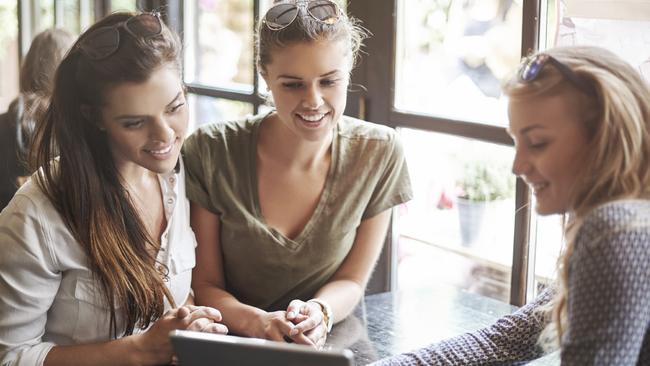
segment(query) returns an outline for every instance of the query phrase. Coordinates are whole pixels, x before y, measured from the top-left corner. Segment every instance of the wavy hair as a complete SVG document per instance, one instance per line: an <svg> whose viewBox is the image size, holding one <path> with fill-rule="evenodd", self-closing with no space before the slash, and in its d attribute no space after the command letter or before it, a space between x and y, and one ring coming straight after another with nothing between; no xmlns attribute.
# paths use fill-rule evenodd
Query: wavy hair
<svg viewBox="0 0 650 366"><path fill-rule="evenodd" d="M36 176L37 182L56 208L74 237L86 252L93 274L101 285L110 311L110 334L117 338L116 309L121 306L125 321L125 335L131 335L135 327L144 329L163 314L165 297L175 307L174 301L163 280L167 270L164 266L161 274L155 267L155 254L158 250L157 240L150 237L114 164L106 135L99 128L100 110L107 92L113 87L125 82L141 83L147 80L156 69L165 65L171 65L181 70L181 52L179 38L164 25L160 35L144 39L135 38L120 27L120 44L116 52L107 58L95 61L89 59L80 46L89 35L99 28L114 25L138 14L121 12L112 14L99 21L82 34L60 65L57 71L50 105L42 121L37 126L35 147L30 156L32 167L40 169Z"/></svg>
<svg viewBox="0 0 650 366"><path fill-rule="evenodd" d="M504 85L504 91L511 99L522 100L559 94L572 90L580 95L579 102L575 107L581 112L583 126L588 135L588 149L590 156L577 174L576 182L570 194L569 210L566 214L565 229L566 246L558 261L558 294L542 311L549 324L542 333L539 343L546 348L559 346L567 324L568 266L573 251L576 238L585 216L595 208L608 202L630 198L650 199L650 119L650 90L648 84L634 68L610 51L596 47L556 47L543 52L552 56L570 68L593 88L596 96L589 96L578 91L555 67L546 66L533 82L523 82L515 75Z"/></svg>

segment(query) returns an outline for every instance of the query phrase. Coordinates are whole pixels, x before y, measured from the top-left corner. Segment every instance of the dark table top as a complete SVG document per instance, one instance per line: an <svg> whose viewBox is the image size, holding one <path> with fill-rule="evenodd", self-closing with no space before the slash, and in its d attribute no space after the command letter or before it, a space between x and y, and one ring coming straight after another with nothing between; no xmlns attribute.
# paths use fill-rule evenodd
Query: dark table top
<svg viewBox="0 0 650 366"><path fill-rule="evenodd" d="M508 304L479 295L470 293L451 287L440 286L433 288L385 293L366 296L364 302L357 307L352 315L334 327L326 345L336 348L348 348L354 352L356 365L364 365L382 358L410 350L463 333L488 326L502 316L514 312L517 308ZM534 365L554 365L559 364L556 354L530 363Z"/></svg>

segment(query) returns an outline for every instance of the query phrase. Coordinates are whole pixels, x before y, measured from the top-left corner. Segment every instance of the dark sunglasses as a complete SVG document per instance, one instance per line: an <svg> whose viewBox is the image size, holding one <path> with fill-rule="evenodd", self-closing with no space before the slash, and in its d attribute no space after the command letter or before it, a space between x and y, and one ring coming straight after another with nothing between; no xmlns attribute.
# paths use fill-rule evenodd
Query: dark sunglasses
<svg viewBox="0 0 650 366"><path fill-rule="evenodd" d="M521 66L519 76L520 80L527 82L530 82L536 79L545 65L549 63L555 66L556 69L568 80L572 83L580 90L588 95L595 95L595 92L591 86L583 79L578 76L573 70L550 55L540 53L526 59Z"/></svg>
<svg viewBox="0 0 650 366"><path fill-rule="evenodd" d="M124 21L108 26L95 29L92 33L87 35L83 41L79 45L80 50L90 59L95 61L107 58L113 54L118 50L120 43L120 27L133 37L145 39L162 34L162 24L159 13L143 13L134 16Z"/></svg>
<svg viewBox="0 0 650 366"><path fill-rule="evenodd" d="M335 2L330 0L296 0L298 1L287 3L281 3L270 8L263 19L263 21L268 28L274 31L282 30L294 22L301 10L319 22L328 25L335 24L343 16L343 12Z"/></svg>

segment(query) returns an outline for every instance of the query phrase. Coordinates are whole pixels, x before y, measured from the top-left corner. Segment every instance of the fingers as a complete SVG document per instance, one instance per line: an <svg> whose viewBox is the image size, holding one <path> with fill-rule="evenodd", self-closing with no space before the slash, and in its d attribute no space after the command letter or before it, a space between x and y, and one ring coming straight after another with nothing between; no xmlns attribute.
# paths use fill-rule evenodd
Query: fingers
<svg viewBox="0 0 650 366"><path fill-rule="evenodd" d="M209 333L224 334L228 334L228 329L225 325L218 323L214 322L207 318L200 318L193 321L187 328L187 330L197 331L202 332Z"/></svg>
<svg viewBox="0 0 650 366"><path fill-rule="evenodd" d="M304 335L308 337L315 345L315 347L319 349L324 346L327 338L327 333L325 325L322 323L315 328L304 333Z"/></svg>
<svg viewBox="0 0 650 366"><path fill-rule="evenodd" d="M287 320L294 320L295 317L300 313L303 306L304 302L296 299L296 300L291 301L286 311L286 316Z"/></svg>
<svg viewBox="0 0 650 366"><path fill-rule="evenodd" d="M191 311L187 306L183 306L179 308L178 308L175 315L178 319L182 319L188 316L191 312Z"/></svg>
<svg viewBox="0 0 650 366"><path fill-rule="evenodd" d="M187 328L193 322L198 319L202 318L206 318L214 322L220 322L222 319L221 313L216 309L209 307L189 305L185 305L180 308L177 313L177 318L181 319L185 323Z"/></svg>
<svg viewBox="0 0 650 366"><path fill-rule="evenodd" d="M226 334L228 333L228 329L224 324L218 323L210 323L200 331L207 333L222 334Z"/></svg>
<svg viewBox="0 0 650 366"><path fill-rule="evenodd" d="M300 312L303 318L306 317L305 319L295 325L290 334L291 337L297 334L302 333L315 328L322 323L324 319L322 311L317 304L308 303L304 303L300 310Z"/></svg>
<svg viewBox="0 0 650 366"><path fill-rule="evenodd" d="M317 347L316 346L315 342L304 334L300 333L293 336L290 336L290 340L291 339L297 344L308 345L313 347Z"/></svg>

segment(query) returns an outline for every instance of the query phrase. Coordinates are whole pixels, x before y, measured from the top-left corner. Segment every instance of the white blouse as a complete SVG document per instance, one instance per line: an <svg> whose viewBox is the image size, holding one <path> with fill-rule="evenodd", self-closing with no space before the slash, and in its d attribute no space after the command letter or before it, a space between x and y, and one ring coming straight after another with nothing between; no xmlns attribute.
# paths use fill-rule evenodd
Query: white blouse
<svg viewBox="0 0 650 366"><path fill-rule="evenodd" d="M110 340L110 314L106 305L99 282L93 280L86 255L80 244L75 240L52 204L34 181L28 181L16 194L10 203L0 214L0 365L42 365L48 352L56 345L69 345L105 341ZM189 202L185 196L184 168L181 162L179 171L158 175L163 197L167 226L161 238L161 246L156 261L167 266L170 275L166 283L178 307L185 302L190 292L192 269L195 265L196 240L189 224ZM123 317L116 313L119 334L124 330ZM165 311L171 307L165 299Z"/></svg>

